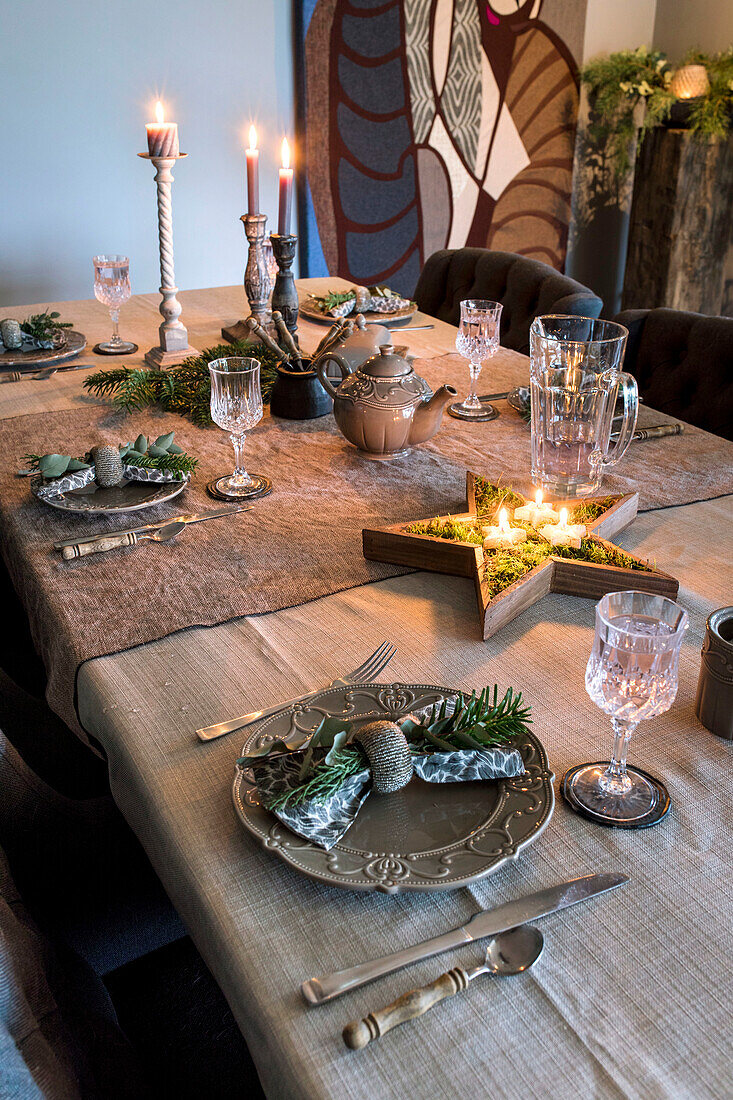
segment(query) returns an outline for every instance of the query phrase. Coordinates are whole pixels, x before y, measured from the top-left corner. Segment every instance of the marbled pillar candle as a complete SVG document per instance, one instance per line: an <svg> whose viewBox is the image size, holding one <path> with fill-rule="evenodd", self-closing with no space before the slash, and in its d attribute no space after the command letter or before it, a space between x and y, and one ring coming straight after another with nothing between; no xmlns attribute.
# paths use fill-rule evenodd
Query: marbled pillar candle
<svg viewBox="0 0 733 1100"><path fill-rule="evenodd" d="M158 101L155 108L156 122L146 124L148 150L149 156L176 158L179 154L178 123L166 123L162 103Z"/></svg>

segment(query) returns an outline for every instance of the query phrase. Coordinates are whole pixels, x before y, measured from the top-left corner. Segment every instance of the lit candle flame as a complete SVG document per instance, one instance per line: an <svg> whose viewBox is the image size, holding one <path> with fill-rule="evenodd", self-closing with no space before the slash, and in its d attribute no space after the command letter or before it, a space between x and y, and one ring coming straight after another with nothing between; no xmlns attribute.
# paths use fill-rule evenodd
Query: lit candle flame
<svg viewBox="0 0 733 1100"><path fill-rule="evenodd" d="M542 505L543 501L543 493L541 489L538 489L535 495L535 502L538 507Z"/></svg>
<svg viewBox="0 0 733 1100"><path fill-rule="evenodd" d="M289 145L286 139L284 137L282 144L282 167L287 170L290 166L290 154Z"/></svg>
<svg viewBox="0 0 733 1100"><path fill-rule="evenodd" d="M160 124L164 123L165 119L165 115L163 106L160 100L157 100L155 107L155 114L157 123Z"/></svg>
<svg viewBox="0 0 733 1100"><path fill-rule="evenodd" d="M499 515L499 528L501 533L504 534L509 533L510 529L508 519L508 514L506 508L501 508Z"/></svg>
<svg viewBox="0 0 733 1100"><path fill-rule="evenodd" d="M252 151L256 150L257 146L257 134L255 126L251 124L249 131L249 150Z"/></svg>
<svg viewBox="0 0 733 1100"><path fill-rule="evenodd" d="M564 529L567 527L568 513L568 509L563 507L560 511L560 522L559 524L560 528Z"/></svg>

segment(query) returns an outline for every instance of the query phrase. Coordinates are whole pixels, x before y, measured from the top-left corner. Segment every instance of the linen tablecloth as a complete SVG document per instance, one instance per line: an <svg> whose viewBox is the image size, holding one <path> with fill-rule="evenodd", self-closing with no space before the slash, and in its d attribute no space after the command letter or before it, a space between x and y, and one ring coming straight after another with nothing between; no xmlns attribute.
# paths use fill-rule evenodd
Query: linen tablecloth
<svg viewBox="0 0 733 1100"><path fill-rule="evenodd" d="M617 540L629 551L656 560L681 580L680 598L692 622L682 651L679 695L669 714L642 725L632 743L631 758L668 783L673 811L659 827L638 833L602 829L572 814L560 801L545 834L514 863L468 890L390 897L341 891L306 881L255 844L239 825L230 800L234 761L242 746L235 736L204 746L195 739L194 728L290 696L355 665L386 636L400 648L383 680L421 681L468 689L493 682L522 689L533 706L535 727L558 777L575 762L606 757L610 749L609 723L584 694L583 673L593 634L593 602L555 594L533 606L486 643L477 639L473 588L468 580L418 573L343 592L297 607L206 629L191 630L83 665L78 682L80 717L108 753L113 792L224 991L247 1040L268 1096L293 1100L327 1097L538 1098L573 1096L683 1100L730 1095L731 865L730 851L731 745L706 732L693 715L704 616L731 599L731 498L643 513ZM420 964L317 1009L305 1007L297 988L304 977L348 965L455 927L480 909L578 874L624 870L633 881L617 892L541 922L548 946L536 969L518 978L477 981L464 993L359 1053L345 1051L339 1035L343 1025L453 965L479 962L479 945ZM449 350L450 326L439 326L429 335L434 355ZM222 322L236 318L238 298L218 292ZM187 317L192 340L205 347Z"/></svg>

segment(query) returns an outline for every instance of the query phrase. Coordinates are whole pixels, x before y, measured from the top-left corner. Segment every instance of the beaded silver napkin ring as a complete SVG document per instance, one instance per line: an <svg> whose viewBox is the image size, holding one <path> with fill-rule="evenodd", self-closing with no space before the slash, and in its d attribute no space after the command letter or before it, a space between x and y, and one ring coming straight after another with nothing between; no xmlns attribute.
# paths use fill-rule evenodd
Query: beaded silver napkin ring
<svg viewBox="0 0 733 1100"><path fill-rule="evenodd" d="M413 773L412 755L406 738L399 726L389 720L376 720L362 727L353 739L360 744L368 758L372 773L373 781L372 789L379 793L392 793L408 785Z"/></svg>

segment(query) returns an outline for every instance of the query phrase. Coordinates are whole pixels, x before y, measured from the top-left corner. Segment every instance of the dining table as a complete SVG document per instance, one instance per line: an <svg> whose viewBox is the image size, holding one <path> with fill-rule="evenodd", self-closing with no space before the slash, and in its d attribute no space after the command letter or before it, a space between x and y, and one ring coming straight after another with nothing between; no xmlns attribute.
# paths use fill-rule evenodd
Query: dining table
<svg viewBox="0 0 733 1100"><path fill-rule="evenodd" d="M115 365L142 367L144 351L157 343L158 295L134 295L121 311L121 334L139 344L139 353L114 361L89 353L110 327L105 308L92 300L0 308L0 317L25 315L51 305L87 336L82 369L0 386L0 544L45 661L55 653L40 621L48 618L73 658L49 668L50 702L108 764L113 799L138 838L237 1020L268 1098L275 1100L372 1100L391 1097L533 1100L572 1096L636 1100L695 1100L730 1097L733 930L733 743L714 736L695 716L695 698L707 615L733 600L733 465L731 444L686 426L684 435L633 443L609 484L640 491L639 514L614 542L677 578L690 625L682 647L677 698L667 714L642 723L631 741L630 760L663 780L671 795L671 811L655 828L607 829L572 812L559 795L559 781L571 765L610 757L610 722L585 693L585 667L594 636L594 601L550 593L484 641L477 620L473 583L465 577L379 567L369 574L357 548L345 564L338 530L318 526L318 567L300 588L283 580L283 598L258 603L258 593L274 593L284 568L267 508L277 511L298 471L287 452L322 447L323 463L298 484L300 524L337 505L332 494L354 490L382 475L390 514L370 502L374 521L416 520L414 499L398 502L400 470L414 493L434 476L444 511L461 511L460 473L467 468L497 480L505 449L529 484L529 428L502 400L498 420L478 425L446 418L433 440L391 465L360 461L327 416L302 428L269 416L248 435L259 471L272 478L273 492L238 518L199 525L182 536L195 559L199 531L237 562L236 573L204 553L196 563L217 609L185 618L187 572L177 593L174 572L157 586L150 571L172 548L150 543L111 554L119 585L97 609L99 634L122 588L141 587L140 620L118 631L111 651L80 649L73 617L62 612L73 578L83 615L91 559L66 564L51 548L43 505L17 483L23 433L40 438L41 424L106 415L105 400L82 389L86 374ZM202 744L195 730L321 687L363 661L386 638L398 649L379 682L436 685L467 691L493 684L523 692L555 779L555 810L543 834L492 873L455 890L346 890L304 876L244 830L231 799L236 766L248 730ZM485 944L475 943L392 974L321 1006L306 1005L299 988L304 979L359 963L460 926L477 912L584 874L628 874L626 886L540 921L546 948L534 968L514 977L481 978L459 995L356 1052L344 1047L342 1028L456 965L471 967L482 961ZM433 327L393 333L433 386L442 381L466 392L468 366L455 352L455 327L417 312L410 325ZM221 342L221 330L248 313L241 285L179 292L190 343L200 350ZM503 347L484 367L479 393L527 385L529 359ZM223 431L208 428L223 474L231 465L231 447ZM299 341L309 351L326 330L301 317ZM215 600L222 585L230 590L232 611L253 606L257 613L223 615ZM298 281L301 296L345 283L322 279ZM178 616L171 630L164 629L167 602ZM646 424L669 419L645 408Z"/></svg>

